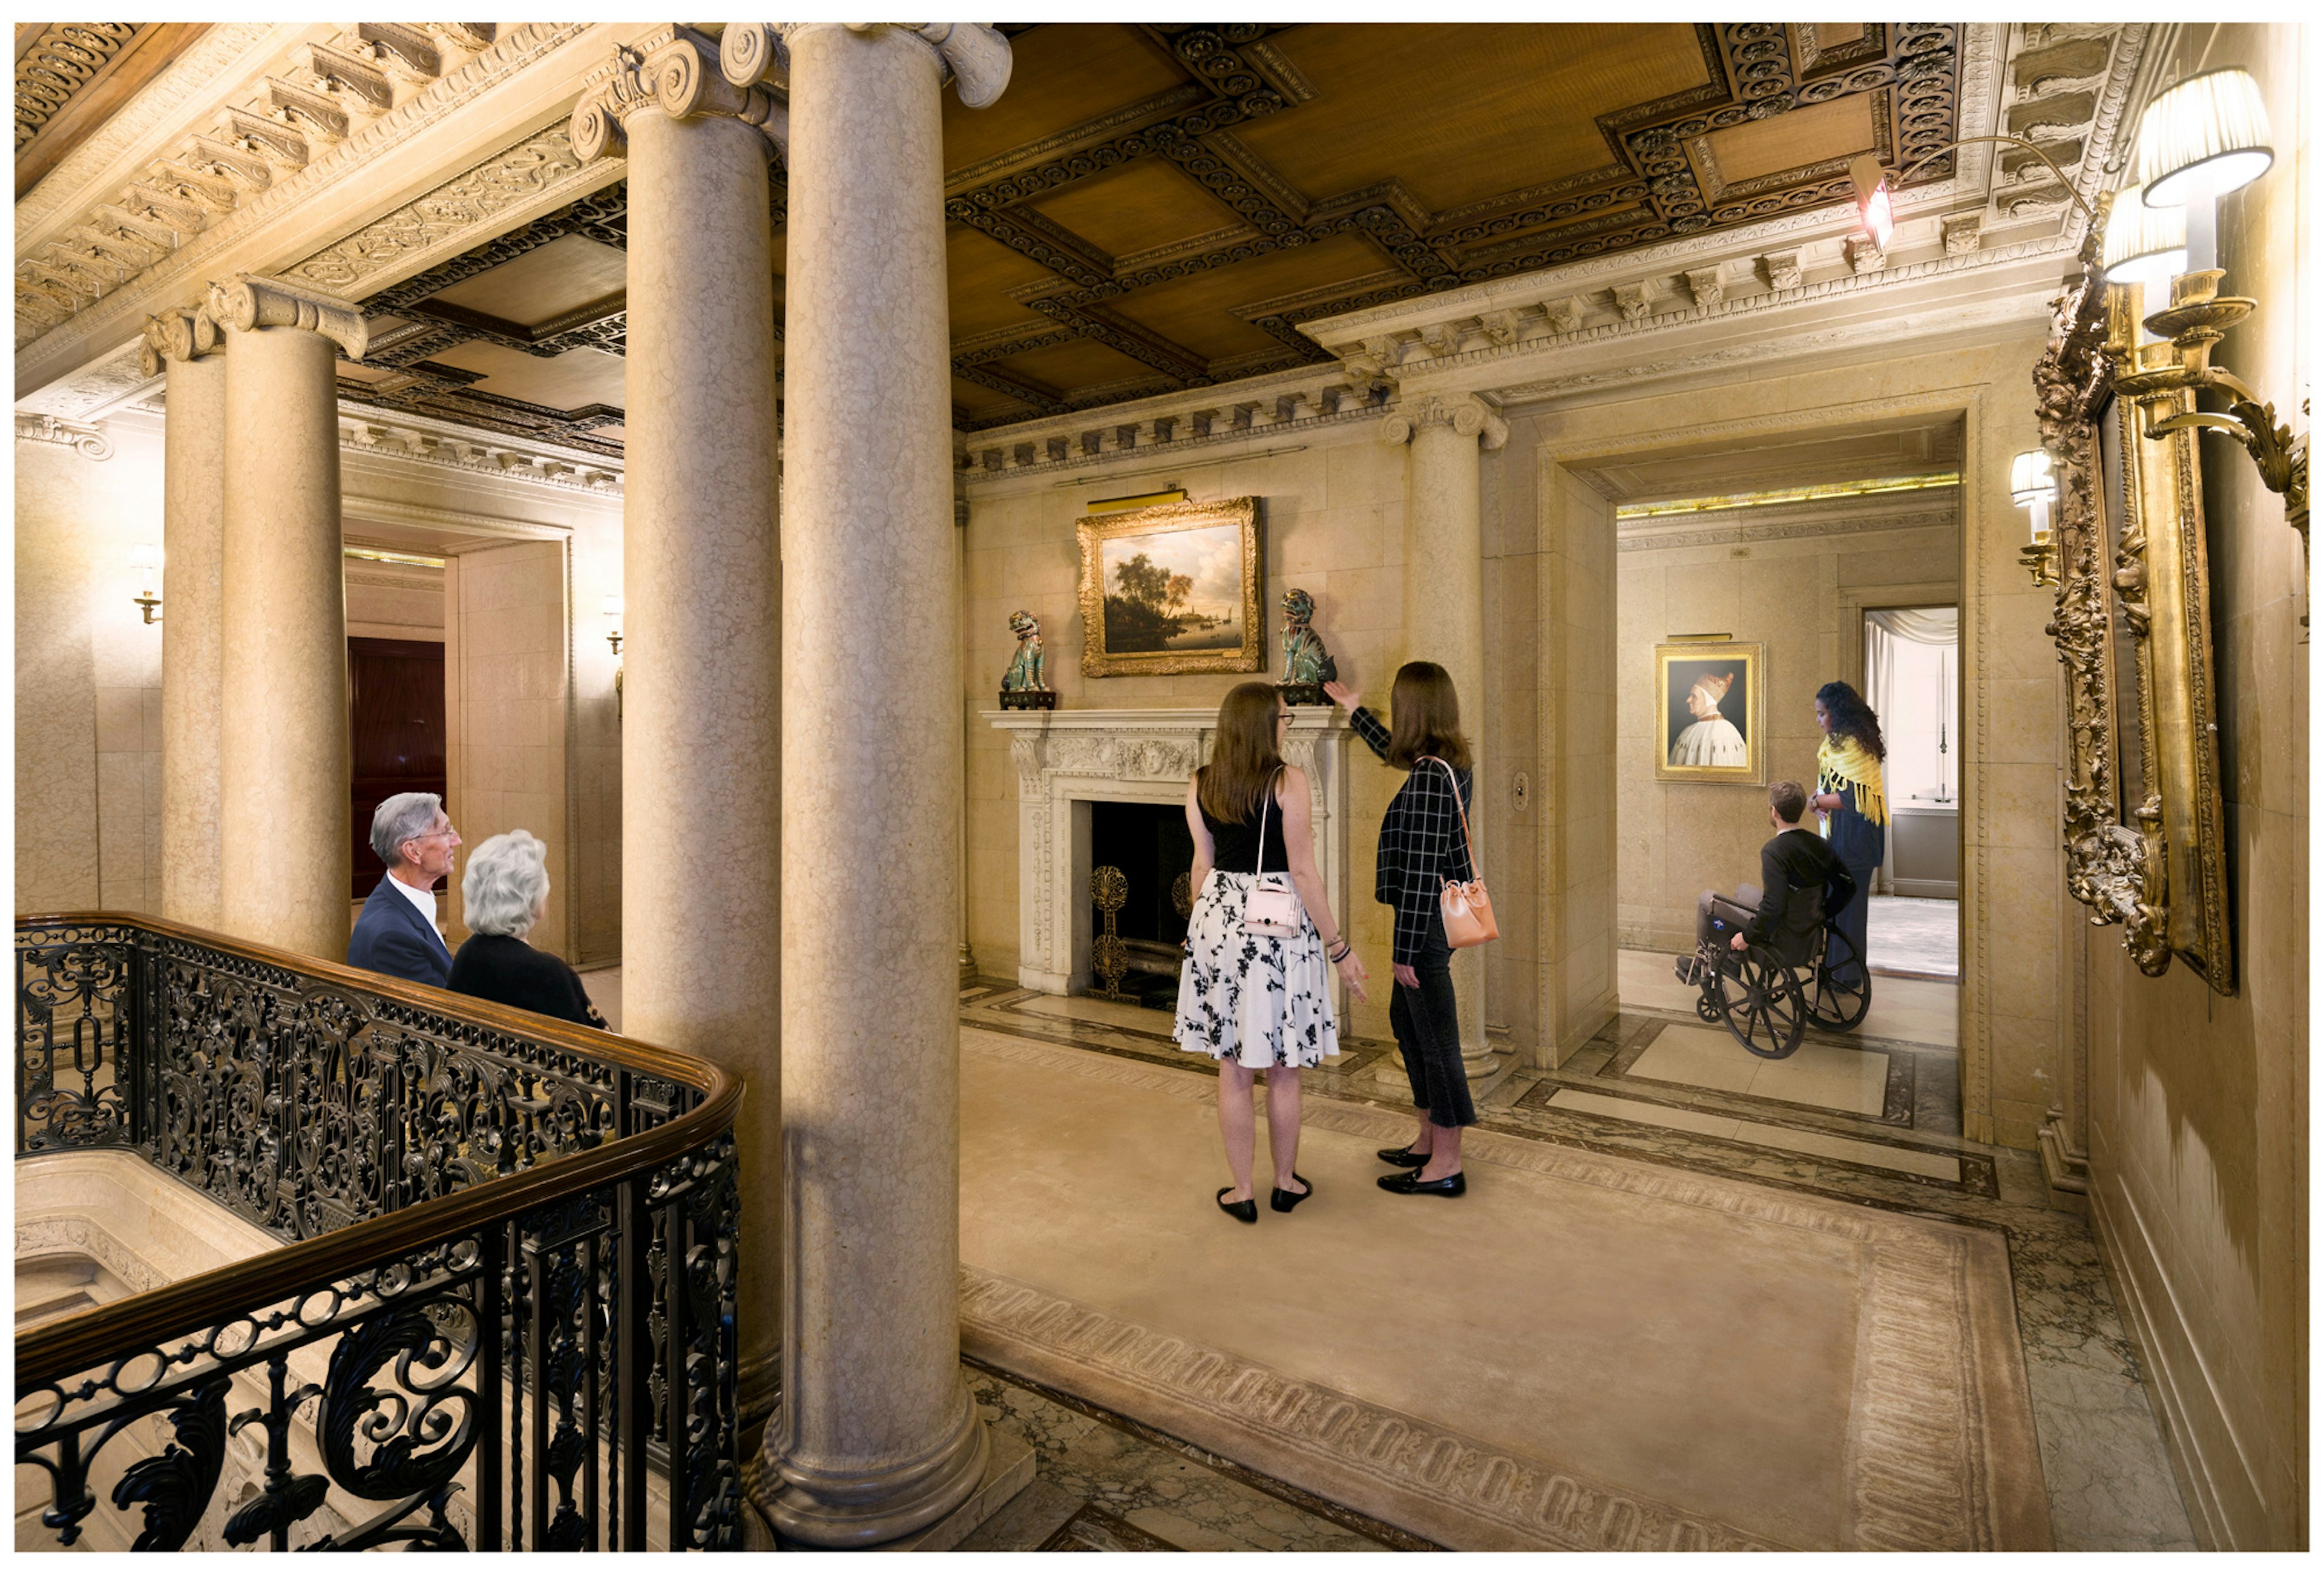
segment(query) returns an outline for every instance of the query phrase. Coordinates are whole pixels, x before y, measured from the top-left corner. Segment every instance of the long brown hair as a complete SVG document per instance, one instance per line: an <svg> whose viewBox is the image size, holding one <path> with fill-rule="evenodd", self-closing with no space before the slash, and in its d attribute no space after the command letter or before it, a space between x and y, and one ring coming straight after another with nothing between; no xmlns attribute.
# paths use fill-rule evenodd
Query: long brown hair
<svg viewBox="0 0 2324 1574"><path fill-rule="evenodd" d="M1211 762L1197 772L1198 804L1212 818L1223 823L1240 823L1254 819L1277 772L1285 765L1276 741L1276 717L1282 704L1275 688L1267 682L1250 681L1239 684L1228 692L1220 708Z"/></svg>
<svg viewBox="0 0 2324 1574"><path fill-rule="evenodd" d="M1404 664L1397 672L1390 696L1391 734L1387 760L1394 767L1409 770L1424 756L1436 756L1457 769L1468 769L1472 764L1469 747L1461 732L1457 695L1449 672L1434 662L1413 662Z"/></svg>

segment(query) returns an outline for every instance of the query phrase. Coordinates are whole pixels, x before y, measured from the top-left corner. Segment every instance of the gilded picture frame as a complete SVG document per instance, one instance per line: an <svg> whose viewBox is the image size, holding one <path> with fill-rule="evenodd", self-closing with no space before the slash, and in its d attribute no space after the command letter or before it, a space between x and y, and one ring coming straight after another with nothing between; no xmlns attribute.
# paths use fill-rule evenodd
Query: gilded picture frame
<svg viewBox="0 0 2324 1574"><path fill-rule="evenodd" d="M1266 625L1261 606L1264 588L1259 498L1243 496L1215 501L1181 503L1079 519L1076 529L1081 556L1080 603L1084 624L1083 673L1087 676L1259 671L1264 668Z"/></svg>
<svg viewBox="0 0 2324 1574"><path fill-rule="evenodd" d="M1660 724L1655 736L1655 776L1657 781L1764 785L1766 782L1765 645L1758 642L1704 641L1658 643L1655 648L1655 691Z"/></svg>
<svg viewBox="0 0 2324 1574"><path fill-rule="evenodd" d="M2144 435L2152 421L2169 414L2116 385L2135 366L2142 305L2137 287L2105 284L2098 272L2094 226L2081 279L2058 301L2050 345L2034 375L2043 440L2059 479L2057 612L2050 629L2067 672L2069 751L2063 829L2070 893L2093 910L2095 922L2123 925L2125 949L2144 974L2161 976L2176 955L2222 995L2235 989L2200 458L2192 432Z"/></svg>

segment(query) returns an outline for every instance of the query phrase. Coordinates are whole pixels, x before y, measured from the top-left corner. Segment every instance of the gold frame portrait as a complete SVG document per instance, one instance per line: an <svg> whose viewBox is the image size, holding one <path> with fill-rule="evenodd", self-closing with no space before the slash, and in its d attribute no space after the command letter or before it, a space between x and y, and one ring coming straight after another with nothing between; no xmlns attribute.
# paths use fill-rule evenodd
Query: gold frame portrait
<svg viewBox="0 0 2324 1574"><path fill-rule="evenodd" d="M1759 642L1705 641L1658 643L1655 648L1655 700L1658 720L1655 736L1656 781L1760 785L1766 782L1765 714L1766 647ZM1744 688L1742 727L1747 762L1741 766L1689 766L1670 764L1671 669L1674 663L1697 662L1739 662Z"/></svg>
<svg viewBox="0 0 2324 1574"><path fill-rule="evenodd" d="M1119 514L1084 516L1075 524L1081 556L1080 601L1084 634L1081 671L1091 677L1261 671L1265 664L1266 627L1261 613L1263 588L1259 497L1244 496L1215 501L1173 504ZM1240 532L1240 644L1231 650L1115 652L1107 644L1103 549L1107 542L1135 537L1168 535L1229 526Z"/></svg>
<svg viewBox="0 0 2324 1574"><path fill-rule="evenodd" d="M2191 431L2146 437L2144 429L2176 409L2177 391L2142 388L2131 378L2138 365L2139 288L2106 285L2098 268L2094 225L2080 281L2058 301L2050 345L2034 374L2043 440L2060 479L2058 612L2050 627L2068 676L2069 771L2063 826L2070 893L2094 911L2094 922L2122 924L2125 948L2144 974L2160 976L2176 954L2221 995L2235 991L2207 551L2198 445ZM2135 754L2140 782L2126 782ZM2121 736L2135 717L2139 736Z"/></svg>

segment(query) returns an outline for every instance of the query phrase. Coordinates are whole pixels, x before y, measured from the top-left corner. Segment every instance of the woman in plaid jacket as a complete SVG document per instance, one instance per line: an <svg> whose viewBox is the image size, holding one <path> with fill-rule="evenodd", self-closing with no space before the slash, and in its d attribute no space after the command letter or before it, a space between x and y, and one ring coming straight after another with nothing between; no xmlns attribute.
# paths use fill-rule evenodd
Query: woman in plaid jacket
<svg viewBox="0 0 2324 1574"><path fill-rule="evenodd" d="M1377 1182L1390 1192L1458 1197L1466 1190L1460 1155L1461 1130L1477 1120L1462 1065L1451 969L1452 950L1443 928L1440 902L1443 881L1474 879L1462 818L1472 801L1470 751L1460 731L1457 696L1449 674L1437 663L1416 661L1400 667L1392 687L1388 727L1360 707L1360 694L1337 682L1323 686L1333 699L1349 709L1353 729L1389 766L1409 772L1382 820L1377 865L1376 898L1396 911L1390 1020L1410 1080L1416 1107L1424 1112L1417 1134L1406 1148L1380 1150L1379 1158L1399 1169Z"/></svg>

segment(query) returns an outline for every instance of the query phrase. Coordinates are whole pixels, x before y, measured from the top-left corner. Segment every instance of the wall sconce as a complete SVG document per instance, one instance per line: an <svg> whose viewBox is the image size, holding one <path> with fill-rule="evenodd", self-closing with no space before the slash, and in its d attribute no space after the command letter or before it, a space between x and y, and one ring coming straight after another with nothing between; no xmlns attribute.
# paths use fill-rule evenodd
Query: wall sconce
<svg viewBox="0 0 2324 1574"><path fill-rule="evenodd" d="M2185 270L2170 277L2169 306L2146 316L2144 326L2170 347L2141 346L2135 369L2116 378L2116 388L2140 406L2145 437L2157 440L2180 431L2218 430L2236 440L2252 458L2264 486L2284 497L2288 522L2301 537L2304 573L2308 556L2309 438L2276 422L2274 409L2229 371L2209 364L2213 347L2259 305L2255 299L2218 294L2225 272L2217 266L2217 199L2266 173L2273 162L2267 114L2255 80L2241 68L2223 68L2181 81L2149 104L2138 125L2138 200L2150 209L2181 209L2185 236ZM2205 389L2217 390L2228 400L2225 413L2200 411L2196 395Z"/></svg>
<svg viewBox="0 0 2324 1574"><path fill-rule="evenodd" d="M617 594L604 597L601 607L602 614L615 625L606 636L613 654L618 659L621 653L623 636L619 626L624 613L624 598Z"/></svg>
<svg viewBox="0 0 2324 1574"><path fill-rule="evenodd" d="M2058 548L2050 522L2050 510L2055 499L2055 483L2047 449L2038 449L2019 453L2012 463L2011 489L2015 503L2031 512L2031 543L2020 551L2020 563L2028 569L2036 587L2059 585Z"/></svg>
<svg viewBox="0 0 2324 1574"><path fill-rule="evenodd" d="M141 608L143 623L149 625L160 621L159 611L162 602L153 588L159 579L162 562L161 549L151 544L142 544L133 549L130 560L132 569L136 571L142 588L141 593L131 599Z"/></svg>

